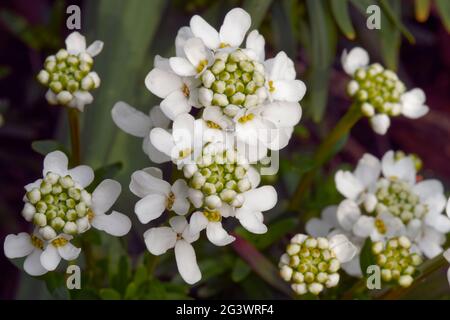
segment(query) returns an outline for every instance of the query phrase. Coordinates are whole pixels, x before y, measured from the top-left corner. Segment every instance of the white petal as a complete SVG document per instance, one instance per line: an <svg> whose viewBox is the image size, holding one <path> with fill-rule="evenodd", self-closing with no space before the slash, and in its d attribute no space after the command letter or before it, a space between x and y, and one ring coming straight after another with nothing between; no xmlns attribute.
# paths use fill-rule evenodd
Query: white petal
<svg viewBox="0 0 450 320"><path fill-rule="evenodd" d="M221 222L209 222L206 228L207 237L210 242L217 246L223 246L227 245L231 243L235 240L235 237L229 235L223 228Z"/></svg>
<svg viewBox="0 0 450 320"><path fill-rule="evenodd" d="M234 217L235 215L235 209L231 206L225 203L222 203L222 205L219 209L219 211L222 217L225 218L230 217Z"/></svg>
<svg viewBox="0 0 450 320"><path fill-rule="evenodd" d="M125 235L130 231L131 227L131 221L126 215L112 210L112 214L108 214L94 215L92 222L92 226L99 230L103 230L107 233L117 237L120 237Z"/></svg>
<svg viewBox="0 0 450 320"><path fill-rule="evenodd" d="M78 32L73 32L67 37L65 41L67 50L70 54L77 55L80 53L85 52L86 48L86 42L85 37Z"/></svg>
<svg viewBox="0 0 450 320"><path fill-rule="evenodd" d="M135 212L138 218L141 223L145 224L151 221L160 217L165 210L166 206L167 199L165 195L157 194L149 194L142 199L137 202L135 206Z"/></svg>
<svg viewBox="0 0 450 320"><path fill-rule="evenodd" d="M150 111L150 117L154 126L157 127L164 128L168 128L171 123L171 120L166 117L159 106L154 106Z"/></svg>
<svg viewBox="0 0 450 320"><path fill-rule="evenodd" d="M412 119L416 119L421 117L428 113L429 109L428 106L424 105L425 101L425 93L420 88L415 88L403 94L401 98L402 108L402 114L407 117Z"/></svg>
<svg viewBox="0 0 450 320"><path fill-rule="evenodd" d="M232 47L239 47L243 41L247 32L251 25L251 18L249 14L244 10L240 8L234 8L228 12L220 29L220 39L222 43L229 45Z"/></svg>
<svg viewBox="0 0 450 320"><path fill-rule="evenodd" d="M201 39L207 47L211 49L217 49L220 45L220 41L218 32L209 24L201 17L196 15L191 18L190 23L190 27L193 34L197 37Z"/></svg>
<svg viewBox="0 0 450 320"><path fill-rule="evenodd" d="M355 177L361 182L366 189L377 181L380 175L381 171L381 163L377 158L370 154L365 154L359 161L354 173Z"/></svg>
<svg viewBox="0 0 450 320"><path fill-rule="evenodd" d="M52 172L60 175L63 176L67 174L68 163L68 159L67 157L63 152L59 151L55 151L46 155L44 162L43 176L45 176L48 172Z"/></svg>
<svg viewBox="0 0 450 320"><path fill-rule="evenodd" d="M12 234L8 235L5 239L4 246L4 255L10 259L19 258L29 255L32 252L34 248L31 242L30 234L23 232L16 235Z"/></svg>
<svg viewBox="0 0 450 320"><path fill-rule="evenodd" d="M411 157L407 157L397 160L394 157L394 151L389 151L383 156L382 161L382 171L384 176L388 178L400 179L408 182L412 184L416 181L416 171L414 162Z"/></svg>
<svg viewBox="0 0 450 320"><path fill-rule="evenodd" d="M104 44L102 41L96 40L90 45L89 46L86 50L86 51L91 57L95 57L96 56L102 51Z"/></svg>
<svg viewBox="0 0 450 320"><path fill-rule="evenodd" d="M57 105L58 103L58 101L55 93L50 89L46 91L45 97L46 99L49 104L53 105Z"/></svg>
<svg viewBox="0 0 450 320"><path fill-rule="evenodd" d="M148 135L150 131L151 127L151 120L147 115L125 103L125 102L120 101L116 103L111 111L112 118L116 125L125 132L134 136L140 137L144 137Z"/></svg>
<svg viewBox="0 0 450 320"><path fill-rule="evenodd" d="M431 259L437 256L442 253L443 250L441 246L437 243L433 241L427 240L429 239L424 239L418 243L421 251L427 258Z"/></svg>
<svg viewBox="0 0 450 320"><path fill-rule="evenodd" d="M173 71L170 66L169 58L166 58L159 55L155 55L154 60L154 68L160 69L168 72L172 72L173 74Z"/></svg>
<svg viewBox="0 0 450 320"><path fill-rule="evenodd" d="M321 217L324 221L328 222L331 226L335 228L339 226L339 223L337 219L337 212L338 206L334 205L330 206L327 206L321 213Z"/></svg>
<svg viewBox="0 0 450 320"><path fill-rule="evenodd" d="M260 175L257 170L252 166L251 165L247 171L247 177L249 178L252 188L257 188L260 183L261 179Z"/></svg>
<svg viewBox="0 0 450 320"><path fill-rule="evenodd" d="M57 248L59 255L64 259L68 261L75 260L79 255L81 251L81 249L76 247L69 242L62 246Z"/></svg>
<svg viewBox="0 0 450 320"><path fill-rule="evenodd" d="M169 221L169 223L173 230L178 234L182 234L185 230L188 225L186 218L183 216L174 216L176 217L172 217Z"/></svg>
<svg viewBox="0 0 450 320"><path fill-rule="evenodd" d="M360 210L358 206L354 201L346 199L341 202L338 207L337 212L337 218L339 222L339 223L344 230L350 231L352 230L354 225L358 220L360 218L361 214Z"/></svg>
<svg viewBox="0 0 450 320"><path fill-rule="evenodd" d="M359 255L355 255L355 257L351 260L350 261L343 264L341 266L344 271L351 276L361 278L362 276L362 272L360 266Z"/></svg>
<svg viewBox="0 0 450 320"><path fill-rule="evenodd" d="M92 195L92 208L95 213L99 214L107 212L112 206L115 203L121 192L121 187L120 183L114 180L109 179L105 179L97 186Z"/></svg>
<svg viewBox="0 0 450 320"><path fill-rule="evenodd" d="M450 218L441 214L427 214L425 217L425 223L430 226L434 228L439 232L446 234L446 233L450 232Z"/></svg>
<svg viewBox="0 0 450 320"><path fill-rule="evenodd" d="M94 179L94 173L91 167L85 165L81 165L76 167L69 170L68 172L71 177L83 188L84 188L90 185Z"/></svg>
<svg viewBox="0 0 450 320"><path fill-rule="evenodd" d="M208 220L202 212L198 211L195 211L191 216L189 222L189 226L192 234L198 233L205 229L209 222Z"/></svg>
<svg viewBox="0 0 450 320"><path fill-rule="evenodd" d="M323 220L316 218L312 218L306 223L305 228L306 232L310 235L314 237L326 237L329 233L332 227L329 223Z"/></svg>
<svg viewBox="0 0 450 320"><path fill-rule="evenodd" d="M444 192L444 188L441 182L437 180L431 179L427 180L426 180L419 182L415 185L414 186L412 190L415 194L419 196L422 201L424 201L428 198L429 198L438 194L443 194Z"/></svg>
<svg viewBox="0 0 450 320"><path fill-rule="evenodd" d="M159 164L167 162L171 160L171 158L154 147L150 140L150 135L148 135L143 141L143 148L144 152L148 155L150 160L154 163Z"/></svg>
<svg viewBox="0 0 450 320"><path fill-rule="evenodd" d="M268 74L270 75L270 80L294 80L296 76L296 73L293 61L287 56L285 52L279 52L274 59L270 59L265 62Z"/></svg>
<svg viewBox="0 0 450 320"><path fill-rule="evenodd" d="M42 252L41 250L35 250L29 255L28 255L24 262L24 269L29 275L34 276L40 276L48 272L48 270L43 267L41 263L40 259Z"/></svg>
<svg viewBox="0 0 450 320"><path fill-rule="evenodd" d="M386 134L387 131L390 126L390 118L388 115L384 114L378 114L370 118L370 124L375 133L382 135Z"/></svg>
<svg viewBox="0 0 450 320"><path fill-rule="evenodd" d="M187 200L188 194L188 187L186 181L182 179L177 179L174 183L171 189L175 197L175 200L172 207L172 210L176 213L180 215L184 215L188 213L190 205L189 201Z"/></svg>
<svg viewBox="0 0 450 320"><path fill-rule="evenodd" d="M181 90L183 86L183 82L179 76L171 72L156 68L153 68L145 78L145 84L148 90L157 96L163 99L167 97L171 93L175 91Z"/></svg>
<svg viewBox="0 0 450 320"><path fill-rule="evenodd" d="M167 196L170 192L171 187L169 183L161 179L160 176L162 173L155 168L145 168L147 169L135 171L132 175L129 188L137 197L143 198L150 194L157 194Z"/></svg>
<svg viewBox="0 0 450 320"><path fill-rule="evenodd" d="M176 56L180 57L184 57L184 46L186 42L189 38L191 38L195 37L193 33L192 32L190 27L184 26L186 27L181 27L178 31L175 41L176 52Z"/></svg>
<svg viewBox="0 0 450 320"><path fill-rule="evenodd" d="M261 212L257 212L249 211L241 208L236 210L236 214L235 215L236 217L240 222L243 227L249 231L256 234L263 234L267 232L267 228L262 221L261 214Z"/></svg>
<svg viewBox="0 0 450 320"><path fill-rule="evenodd" d="M175 256L177 265L179 272L182 277L187 283L192 285L197 282L201 279L201 273L197 263L196 258L195 252L191 244L190 244L184 240L178 240L175 245Z"/></svg>
<svg viewBox="0 0 450 320"><path fill-rule="evenodd" d="M342 66L344 70L348 75L352 76L357 69L362 67L366 67L369 63L369 56L366 50L357 46L348 52L344 49L341 59Z"/></svg>
<svg viewBox="0 0 450 320"><path fill-rule="evenodd" d="M341 170L336 173L335 178L335 182L337 190L345 197L352 200L356 200L360 194L364 191L364 187L362 184L354 174L350 172Z"/></svg>
<svg viewBox="0 0 450 320"><path fill-rule="evenodd" d="M146 245L149 252L155 255L160 255L165 253L169 249L173 248L175 245L177 236L175 232L169 227L159 227L157 228L152 228L145 232L144 236Z"/></svg>
<svg viewBox="0 0 450 320"><path fill-rule="evenodd" d="M192 38L187 40L184 49L187 58L196 70L196 73L199 73L203 70L198 70L197 68L204 60L209 61L211 60L211 54L209 50L205 46L203 42L200 38Z"/></svg>
<svg viewBox="0 0 450 320"><path fill-rule="evenodd" d="M277 201L277 193L275 189L271 186L263 186L256 189L251 190L247 191L243 194L245 198L243 207L252 211L266 211L272 209L276 205Z"/></svg>
<svg viewBox="0 0 450 320"><path fill-rule="evenodd" d="M262 110L261 114L266 120L270 121L276 125L276 127L292 127L298 124L301 118L302 114L302 108L298 103L294 102L274 102L265 106Z"/></svg>
<svg viewBox="0 0 450 320"><path fill-rule="evenodd" d="M170 94L161 102L160 106L162 111L168 119L174 120L177 116L181 114L190 112L192 106L188 102L188 100L184 94L180 91L175 91Z"/></svg>
<svg viewBox="0 0 450 320"><path fill-rule="evenodd" d="M75 106L79 111L83 112L84 110L84 106L92 103L94 99L91 93L86 91L76 91L74 94L74 100Z"/></svg>
<svg viewBox="0 0 450 320"><path fill-rule="evenodd" d="M446 210L447 215L450 217L450 198L449 198L447 203Z"/></svg>
<svg viewBox="0 0 450 320"><path fill-rule="evenodd" d="M155 128L151 130L150 135L150 140L152 144L156 149L165 154L168 156L172 156L172 151L175 145L173 139L172 134L171 134L165 130L160 128Z"/></svg>
<svg viewBox="0 0 450 320"><path fill-rule="evenodd" d="M42 253L40 257L40 261L42 265L46 270L51 271L55 270L59 263L61 259L61 257L56 247L50 244L46 246L46 248Z"/></svg>
<svg viewBox="0 0 450 320"><path fill-rule="evenodd" d="M331 248L333 250L336 255L337 259L342 263L348 262L349 261L353 259L357 252L357 248L349 241L345 235L339 234L334 236L329 240L330 249Z"/></svg>
<svg viewBox="0 0 450 320"><path fill-rule="evenodd" d="M171 67L177 75L183 76L186 77L191 76L195 76L197 73L197 71L190 61L185 58L176 57L172 57L169 61Z"/></svg>
<svg viewBox="0 0 450 320"><path fill-rule="evenodd" d="M280 101L297 102L301 100L304 96L306 92L306 85L302 81L298 80L273 80L273 85L274 91L271 93L272 99Z"/></svg>
<svg viewBox="0 0 450 320"><path fill-rule="evenodd" d="M443 254L444 258L450 263L450 249L447 249Z"/></svg>
<svg viewBox="0 0 450 320"><path fill-rule="evenodd" d="M263 36L259 34L258 30L252 30L247 37L246 44L246 48L253 50L256 54L258 58L259 61L264 61L265 57L265 40Z"/></svg>
<svg viewBox="0 0 450 320"><path fill-rule="evenodd" d="M198 208L202 206L203 202L203 193L199 190L194 189L190 188L188 191L188 195L189 199L195 208Z"/></svg>
<svg viewBox="0 0 450 320"><path fill-rule="evenodd" d="M369 216L361 215L354 225L353 226L353 233L357 236L362 238L366 238L370 236L375 229L374 220L374 218Z"/></svg>

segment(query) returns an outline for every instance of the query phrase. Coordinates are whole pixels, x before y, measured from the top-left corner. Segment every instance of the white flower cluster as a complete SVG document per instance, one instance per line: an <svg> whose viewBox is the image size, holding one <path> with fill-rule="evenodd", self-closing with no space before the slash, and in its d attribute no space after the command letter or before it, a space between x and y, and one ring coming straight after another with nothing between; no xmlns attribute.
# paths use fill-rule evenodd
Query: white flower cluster
<svg viewBox="0 0 450 320"><path fill-rule="evenodd" d="M325 287L330 288L337 286L340 279L339 271L341 264L349 261L355 256L357 249L344 235L338 234L331 236L330 239L323 237L314 238L303 234L297 234L291 240L286 249L286 253L281 256L279 264L281 277L286 281L291 282L291 288L299 295L310 293L317 295L323 291Z"/></svg>
<svg viewBox="0 0 450 320"><path fill-rule="evenodd" d="M48 153L44 160L43 178L25 186L24 207L21 215L35 226L32 235L26 233L12 234L7 236L4 243L4 251L8 259L26 257L24 264L25 271L31 275L36 276L42 275L57 268L61 258L69 261L77 258L81 250L70 243L72 238L89 230L91 226L115 236L122 236L128 233L131 227L131 220L124 214L114 211L110 214L106 214L117 199L121 192L121 185L116 181L107 179L100 183L91 194L84 189L92 183L94 176L94 171L84 164L68 170L68 159L65 154L59 151Z"/></svg>
<svg viewBox="0 0 450 320"><path fill-rule="evenodd" d="M235 240L223 227L226 218L236 218L248 231L259 234L267 232L262 212L272 209L277 201L277 192L270 186L259 187L260 177L253 164L267 157L269 150L279 150L287 145L292 134L294 126L300 121L302 110L299 103L306 91L304 83L296 79L294 64L283 51L274 58L265 60L265 39L255 30L249 33L245 42L245 47L241 47L252 22L248 13L238 7L228 12L218 32L198 15L191 18L190 25L180 29L175 41L176 56L168 59L156 56L153 70L145 78L145 85L151 92L162 99L160 105L152 108L148 116L120 101L112 108L112 117L116 124L127 133L144 138L143 149L153 162L160 163L172 161L183 175L171 185L162 179L162 172L156 168L148 168L134 172L131 179L130 190L141 199L136 203L135 211L142 224L158 218L167 210L170 214L169 225L150 229L144 235L148 250L156 256L174 247L179 272L185 281L192 284L200 280L201 275L191 243L199 238L199 233L205 229L207 237L213 245L224 246ZM191 114L192 107L197 109Z"/></svg>
<svg viewBox="0 0 450 320"><path fill-rule="evenodd" d="M432 258L442 253L446 235L450 230L450 218L443 213L446 204L446 200L442 183L436 180L426 180L418 181L416 177L418 160L415 156L407 156L402 152L389 151L383 157L381 161L369 154L365 154L359 162L354 172L344 171L338 171L335 176L337 190L346 198L337 206L330 206L323 211L321 219L313 218L306 225L307 232L314 236L322 236L331 233L344 233L361 249L366 238L370 237L372 241L380 241L385 242L394 237L406 236L412 241L412 251L424 255L428 258ZM349 263L342 266L351 275L360 276L359 257Z"/></svg>
<svg viewBox="0 0 450 320"><path fill-rule="evenodd" d="M92 70L94 62L93 58L101 52L103 48L103 42L97 40L86 48L86 41L84 36L77 32L72 32L66 39L66 49L61 49L57 53L46 58L43 70L38 73L37 78L40 83L49 88L46 94L46 98L49 103L53 105L61 105L76 108L80 111L84 111L84 106L93 102L93 97L89 91L100 87L100 79L97 73Z"/></svg>
<svg viewBox="0 0 450 320"><path fill-rule="evenodd" d="M386 69L381 65L377 63L369 64L369 55L364 49L357 47L348 52L344 51L341 60L344 71L353 79L347 84L347 91L349 95L360 107L363 114L370 119L370 123L374 131L383 136L387 131L390 125L390 117L402 115L412 119L416 119L425 115L430 110L425 104L425 94L421 89L415 88L407 92L404 84L393 71Z"/></svg>

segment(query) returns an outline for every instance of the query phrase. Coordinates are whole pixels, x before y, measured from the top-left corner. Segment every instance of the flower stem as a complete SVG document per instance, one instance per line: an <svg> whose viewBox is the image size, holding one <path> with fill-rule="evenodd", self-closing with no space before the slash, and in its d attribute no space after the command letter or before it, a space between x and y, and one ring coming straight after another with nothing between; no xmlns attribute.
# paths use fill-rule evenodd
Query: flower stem
<svg viewBox="0 0 450 320"><path fill-rule="evenodd" d="M333 155L339 151L336 147L336 143L346 135L362 116L359 104L352 104L352 105L325 139L320 145L316 151L314 157L314 167L301 178L289 205L289 210L296 210L299 206L305 193L309 188L313 181L316 173Z"/></svg>
<svg viewBox="0 0 450 320"><path fill-rule="evenodd" d="M72 152L72 159L73 165L77 166L81 164L81 156L80 151L81 147L80 138L79 119L78 114L78 110L74 108L67 108L68 113L68 117L70 132Z"/></svg>

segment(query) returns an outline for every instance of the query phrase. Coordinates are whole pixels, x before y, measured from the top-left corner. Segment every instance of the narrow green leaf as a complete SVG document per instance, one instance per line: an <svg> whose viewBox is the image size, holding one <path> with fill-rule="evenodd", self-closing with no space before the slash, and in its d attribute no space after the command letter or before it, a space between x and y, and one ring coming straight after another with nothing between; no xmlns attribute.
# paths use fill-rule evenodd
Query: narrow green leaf
<svg viewBox="0 0 450 320"><path fill-rule="evenodd" d="M252 24L250 30L252 30L258 28L262 22L273 0L245 0L242 6L242 8L248 12L251 16L252 20Z"/></svg>
<svg viewBox="0 0 450 320"><path fill-rule="evenodd" d="M110 288L102 288L101 290L100 288L99 294L102 300L120 300L121 298L120 294L115 290Z"/></svg>
<svg viewBox="0 0 450 320"><path fill-rule="evenodd" d="M63 152L67 155L70 155L66 147L57 141L53 140L40 140L32 142L31 146L34 151L44 156L51 152L58 150Z"/></svg>
<svg viewBox="0 0 450 320"><path fill-rule="evenodd" d="M382 1L386 4L383 6L390 9L384 10L381 16L381 29L379 33L381 44L381 51L385 65L390 69L396 71L398 66L399 51L401 44L401 30L398 25L394 22L400 19L401 13L401 3L397 1L391 1L392 6L387 6L390 4L386 1ZM395 19L391 17L396 17Z"/></svg>
<svg viewBox="0 0 450 320"><path fill-rule="evenodd" d="M130 282L132 283L129 283L125 291L125 293L124 298L127 300L135 299L136 298L136 294L138 289L138 287L135 282Z"/></svg>
<svg viewBox="0 0 450 320"><path fill-rule="evenodd" d="M232 270L231 277L234 282L240 282L244 280L250 273L251 269L242 259L238 258L237 258L235 262Z"/></svg>
<svg viewBox="0 0 450 320"><path fill-rule="evenodd" d="M375 265L376 263L375 258L372 252L372 245L373 243L369 237L365 241L360 253L360 267L363 274L364 275L365 275L367 268L371 265Z"/></svg>
<svg viewBox="0 0 450 320"><path fill-rule="evenodd" d="M436 7L440 15L444 25L448 33L450 33L450 1L446 0L436 0Z"/></svg>
<svg viewBox="0 0 450 320"><path fill-rule="evenodd" d="M273 37L272 42L274 42L274 46L279 50L285 51L289 57L295 58L296 52L296 39L291 28L289 16L288 7L286 7L286 1L277 1L273 4L271 12L272 22L271 24L272 28L272 34L277 35Z"/></svg>
<svg viewBox="0 0 450 320"><path fill-rule="evenodd" d="M382 9L385 13L388 19L393 23L396 28L398 28L403 35L411 44L415 44L415 39L411 32L405 27L401 20L401 16L400 12L401 4L399 1L379 0L380 5Z"/></svg>
<svg viewBox="0 0 450 320"><path fill-rule="evenodd" d="M349 13L348 2L350 0L330 0L332 12L337 24L341 31L348 39L353 40L355 37L355 31L353 26L351 20Z"/></svg>
<svg viewBox="0 0 450 320"><path fill-rule="evenodd" d="M428 18L430 13L431 5L431 1L429 0L415 0L415 16L417 21L421 22L425 22Z"/></svg>

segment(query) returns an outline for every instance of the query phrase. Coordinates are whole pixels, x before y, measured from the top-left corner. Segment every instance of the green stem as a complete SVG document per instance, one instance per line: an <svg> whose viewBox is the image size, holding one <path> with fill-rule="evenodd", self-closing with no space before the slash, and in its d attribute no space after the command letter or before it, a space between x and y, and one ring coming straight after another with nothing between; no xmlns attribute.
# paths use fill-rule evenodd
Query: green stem
<svg viewBox="0 0 450 320"><path fill-rule="evenodd" d="M68 116L70 132L72 152L72 157L73 165L77 166L81 164L81 157L80 148L81 150L80 134L79 123L78 110L74 108L68 108Z"/></svg>
<svg viewBox="0 0 450 320"><path fill-rule="evenodd" d="M289 206L289 210L296 210L299 206L306 192L312 184L316 173L334 154L338 152L336 148L336 143L349 132L354 125L361 119L362 115L359 104L353 104L348 110L346 114L344 115L318 148L314 156L314 167L302 177L295 191Z"/></svg>

